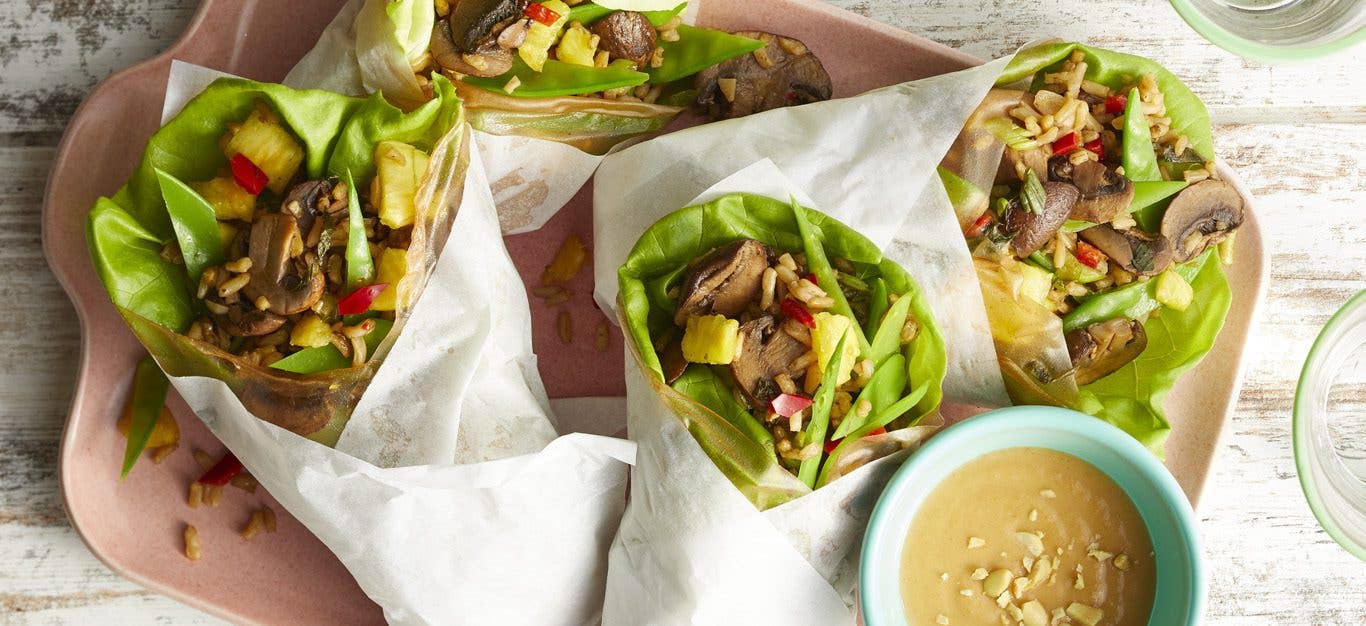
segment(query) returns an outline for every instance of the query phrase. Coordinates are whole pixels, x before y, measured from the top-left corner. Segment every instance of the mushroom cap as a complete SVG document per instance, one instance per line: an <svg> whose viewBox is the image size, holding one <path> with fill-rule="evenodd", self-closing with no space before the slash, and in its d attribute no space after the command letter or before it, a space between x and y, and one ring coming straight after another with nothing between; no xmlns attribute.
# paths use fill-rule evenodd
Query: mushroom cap
<svg viewBox="0 0 1366 626"><path fill-rule="evenodd" d="M1062 154L1048 159L1048 176L1052 180L1069 182L1077 187L1081 195L1073 209L1070 218L1100 224L1108 223L1128 212L1135 192L1132 182L1126 177L1103 164L1095 161L1087 161L1074 165Z"/></svg>
<svg viewBox="0 0 1366 626"><path fill-rule="evenodd" d="M738 386L753 406L764 406L781 392L774 379L780 373L790 373L792 363L808 351L808 347L782 330L780 321L776 316L766 315L742 324L739 329L740 349L729 366Z"/></svg>
<svg viewBox="0 0 1366 626"><path fill-rule="evenodd" d="M608 52L611 59L626 59L632 61L639 68L648 67L656 47L658 34L654 26L643 14L633 11L615 11L600 19L592 25L591 32L600 37L600 49Z"/></svg>
<svg viewBox="0 0 1366 626"><path fill-rule="evenodd" d="M283 316L301 312L308 309L322 297L325 289L325 279L319 268L296 262L294 251L302 252L302 240L298 224L294 217L286 214L270 214L260 217L252 226L249 247L249 256L252 262L249 282L242 290L252 301L264 296L269 302L268 311Z"/></svg>
<svg viewBox="0 0 1366 626"><path fill-rule="evenodd" d="M1116 371L1139 356L1147 346L1146 332L1141 322L1120 317L1079 328L1066 334L1066 342L1073 364L1077 385L1086 385Z"/></svg>
<svg viewBox="0 0 1366 626"><path fill-rule="evenodd" d="M452 4L449 16L444 22L447 28L446 32L455 52L462 54L478 54L491 41L496 40L496 35L506 23L520 18L528 3L526 0L460 0Z"/></svg>
<svg viewBox="0 0 1366 626"><path fill-rule="evenodd" d="M1048 164L1051 148L1045 144L1028 150L1017 150L1009 147L1005 147L1000 164L996 172L995 183L1000 184L1011 184L1022 180L1017 170L1017 164L1022 164L1026 167L1033 170L1040 180L1048 180Z"/></svg>
<svg viewBox="0 0 1366 626"><path fill-rule="evenodd" d="M289 214L296 219L299 229L302 233L308 233L312 227L315 219L324 213L319 206L319 200L330 200L330 195L335 185L335 180L321 179L302 182L292 187L281 204L281 213Z"/></svg>
<svg viewBox="0 0 1366 626"><path fill-rule="evenodd" d="M690 316L717 314L735 318L760 299L762 288L762 276L773 257L772 250L766 245L753 239L744 239L717 249L703 257L685 276L675 317L676 325L685 326Z"/></svg>
<svg viewBox="0 0 1366 626"><path fill-rule="evenodd" d="M513 51L502 47L499 43L497 37L490 37L473 50L468 52L461 52L452 39L451 28L448 21L439 21L434 28L429 48L437 63L443 68L462 74L486 78L503 75L512 69L514 58Z"/></svg>
<svg viewBox="0 0 1366 626"><path fill-rule="evenodd" d="M1053 238L1066 221L1079 197L1078 189L1070 184L1050 181L1042 184L1046 195L1043 211L1036 213L1027 211L1018 200L1011 202L1003 218L1004 227L1010 232L1015 233L1010 243L1011 250L1017 256L1022 258L1028 256L1039 249L1049 240Z"/></svg>
<svg viewBox="0 0 1366 626"><path fill-rule="evenodd" d="M227 315L217 317L220 324L230 335L241 337L251 337L267 335L281 328L286 322L285 318L270 312L256 309L252 304L240 300L230 305Z"/></svg>
<svg viewBox="0 0 1366 626"><path fill-rule="evenodd" d="M698 92L697 103L715 119L736 118L776 108L799 105L831 99L833 92L830 76L816 56L799 40L760 31L741 31L734 34L764 41L765 47L751 53L729 59L698 73L694 81ZM734 99L728 98L719 85L721 79L735 79Z"/></svg>
<svg viewBox="0 0 1366 626"><path fill-rule="evenodd" d="M1170 267L1174 261L1172 246L1167 238L1133 229L1118 230L1107 224L1101 224L1082 230L1079 234L1081 238L1099 249L1127 271L1139 275L1152 276L1160 273Z"/></svg>
<svg viewBox="0 0 1366 626"><path fill-rule="evenodd" d="M689 365L682 351L682 345L680 340L676 338L669 342L660 356L661 365L664 375L666 384L671 385L684 374Z"/></svg>
<svg viewBox="0 0 1366 626"><path fill-rule="evenodd" d="M1159 232L1171 243L1176 263L1185 262L1199 255L1212 243L1217 243L1242 224L1244 217L1244 199L1233 186L1223 181L1208 179L1185 188L1173 199L1163 216Z"/></svg>

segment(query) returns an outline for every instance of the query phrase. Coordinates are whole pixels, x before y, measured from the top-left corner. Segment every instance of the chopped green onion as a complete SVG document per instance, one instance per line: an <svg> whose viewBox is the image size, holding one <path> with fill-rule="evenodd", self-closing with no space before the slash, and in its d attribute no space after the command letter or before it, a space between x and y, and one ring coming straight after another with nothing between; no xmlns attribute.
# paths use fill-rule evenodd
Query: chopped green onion
<svg viewBox="0 0 1366 626"><path fill-rule="evenodd" d="M1027 169L1025 178L1019 198L1022 208L1029 213L1042 214L1046 200L1046 193L1039 179L1032 169Z"/></svg>
<svg viewBox="0 0 1366 626"><path fill-rule="evenodd" d="M1016 125L1006 118L994 118L987 121L982 126L1012 149L1022 151L1038 148L1041 144L1035 139L1030 137L1027 130Z"/></svg>

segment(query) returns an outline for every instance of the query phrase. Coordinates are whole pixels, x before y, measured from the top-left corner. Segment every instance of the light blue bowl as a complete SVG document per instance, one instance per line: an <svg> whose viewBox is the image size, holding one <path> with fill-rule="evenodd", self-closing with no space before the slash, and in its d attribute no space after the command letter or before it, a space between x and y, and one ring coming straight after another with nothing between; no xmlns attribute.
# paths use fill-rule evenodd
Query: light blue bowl
<svg viewBox="0 0 1366 626"><path fill-rule="evenodd" d="M1148 626L1196 626L1203 613L1207 587L1192 509L1176 481L1150 452L1117 427L1088 415L1054 407L1024 406L995 410L951 427L913 454L891 479L871 516L860 558L860 605L866 626L902 626L906 625L899 576L905 537L918 508L945 477L965 464L985 454L1006 448L1039 447L1067 453L1089 462L1112 478L1134 502L1149 532L1157 562L1155 602Z"/></svg>

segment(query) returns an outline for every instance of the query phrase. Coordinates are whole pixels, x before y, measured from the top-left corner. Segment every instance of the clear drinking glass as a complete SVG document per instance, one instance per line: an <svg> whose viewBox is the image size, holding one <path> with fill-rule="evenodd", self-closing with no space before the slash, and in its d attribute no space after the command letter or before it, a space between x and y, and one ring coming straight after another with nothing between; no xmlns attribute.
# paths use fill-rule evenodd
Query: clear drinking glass
<svg viewBox="0 0 1366 626"><path fill-rule="evenodd" d="M1220 46L1244 57L1271 62L1312 58L1345 49L1366 39L1366 0L1169 0L1180 15L1201 35Z"/></svg>
<svg viewBox="0 0 1366 626"><path fill-rule="evenodd" d="M1366 290L1349 301L1329 322L1316 340L1303 369L1296 394L1294 422L1294 451L1300 482L1312 510L1325 530L1348 551L1366 561Z"/></svg>

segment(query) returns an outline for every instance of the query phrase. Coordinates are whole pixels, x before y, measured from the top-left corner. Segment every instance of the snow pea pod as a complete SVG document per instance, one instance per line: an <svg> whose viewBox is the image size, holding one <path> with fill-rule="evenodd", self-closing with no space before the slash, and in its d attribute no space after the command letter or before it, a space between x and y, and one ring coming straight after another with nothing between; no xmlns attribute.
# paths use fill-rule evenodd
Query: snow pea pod
<svg viewBox="0 0 1366 626"><path fill-rule="evenodd" d="M884 315L888 311L889 302L887 285L885 279L878 277L871 281L870 286L868 318L864 329L866 336L875 335Z"/></svg>
<svg viewBox="0 0 1366 626"><path fill-rule="evenodd" d="M131 403L131 417L127 442L121 474L121 478L127 476L144 450L152 434L165 402L169 386L169 380L159 367L154 359L147 357L138 363L134 376Z"/></svg>
<svg viewBox="0 0 1366 626"><path fill-rule="evenodd" d="M279 370L301 374L313 374L325 371L343 369L351 367L352 361L331 344L322 347L306 348L273 363L270 367ZM393 321L374 319L375 329L363 338L367 348L367 354L373 354L378 346L392 329Z"/></svg>
<svg viewBox="0 0 1366 626"><path fill-rule="evenodd" d="M223 263L223 248L214 209L203 197L183 182L157 167L155 171L172 225L191 284L198 284L201 275L205 268Z"/></svg>
<svg viewBox="0 0 1366 626"><path fill-rule="evenodd" d="M619 60L604 68L583 66L548 59L540 72L534 71L517 57L514 61L512 70L500 76L491 78L466 77L463 82L499 93L507 93L505 87L514 77L521 82L509 95L522 98L535 98L580 95L585 95L618 88L639 86L650 80L650 75L635 70L629 61Z"/></svg>
<svg viewBox="0 0 1366 626"><path fill-rule="evenodd" d="M346 279L346 289L348 293L371 283L375 275L375 269L366 234L362 212L352 174L348 169L344 177L348 190L348 238L345 253Z"/></svg>
<svg viewBox="0 0 1366 626"><path fill-rule="evenodd" d="M900 400L908 382L907 362L904 356L895 353L875 370L868 383L853 402L853 406L858 407L865 399L871 407L866 417L860 418L854 409L849 412L831 437L832 440L839 440L858 430L888 407Z"/></svg>
<svg viewBox="0 0 1366 626"><path fill-rule="evenodd" d="M1109 292L1088 298L1063 318L1064 331L1068 332L1095 323L1119 317L1138 319L1160 307L1161 303L1156 298L1157 280L1151 280L1143 282L1134 282ZM1195 279L1208 259L1216 251L1210 250L1199 258L1183 264L1173 266L1173 270L1189 283Z"/></svg>
<svg viewBox="0 0 1366 626"><path fill-rule="evenodd" d="M645 68L651 84L669 83L692 75L728 59L752 52L766 46L762 41L714 30L685 25L677 27L678 40L671 42L660 39L659 44L663 51L663 59L660 68Z"/></svg>
<svg viewBox="0 0 1366 626"><path fill-rule="evenodd" d="M839 374L845 357L844 346L848 338L846 333L839 340L825 370L820 387L813 400L810 419L801 441L803 447L814 442L820 447L815 455L801 461L798 472L798 478L809 487L814 488L823 457L823 450Z"/></svg>
<svg viewBox="0 0 1366 626"><path fill-rule="evenodd" d="M820 288L834 300L833 312L853 320L857 319L854 315L838 283L833 269L825 253L821 240L817 236L804 209L792 197L790 205L802 242L803 250L807 257L808 270L816 275ZM872 350L862 328L857 324L852 324L860 355L868 355Z"/></svg>
<svg viewBox="0 0 1366 626"><path fill-rule="evenodd" d="M1162 177L1157 161L1146 116L1143 111L1143 104L1140 99L1137 87L1130 89L1125 112L1125 118L1122 136L1122 162L1124 169L1124 175L1132 181L1161 181Z"/></svg>

